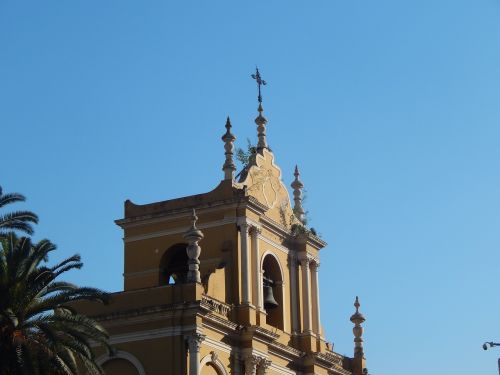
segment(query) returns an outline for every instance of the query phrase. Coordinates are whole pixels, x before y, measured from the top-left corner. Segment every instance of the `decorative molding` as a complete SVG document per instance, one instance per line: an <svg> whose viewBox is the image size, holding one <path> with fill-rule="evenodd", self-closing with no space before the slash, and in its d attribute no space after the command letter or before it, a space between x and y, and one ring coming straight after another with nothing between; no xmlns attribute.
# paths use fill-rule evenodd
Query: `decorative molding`
<svg viewBox="0 0 500 375"><path fill-rule="evenodd" d="M211 311L219 314L227 318L232 308L231 305L222 302L210 297L206 295L203 295L201 301L200 306L206 308Z"/></svg>
<svg viewBox="0 0 500 375"><path fill-rule="evenodd" d="M136 357L131 354L127 352L118 350L111 355L105 354L99 357L96 361L97 365L102 365L105 363L114 359L123 359L127 361L133 365L137 370L139 375L146 375L144 368L141 363Z"/></svg>

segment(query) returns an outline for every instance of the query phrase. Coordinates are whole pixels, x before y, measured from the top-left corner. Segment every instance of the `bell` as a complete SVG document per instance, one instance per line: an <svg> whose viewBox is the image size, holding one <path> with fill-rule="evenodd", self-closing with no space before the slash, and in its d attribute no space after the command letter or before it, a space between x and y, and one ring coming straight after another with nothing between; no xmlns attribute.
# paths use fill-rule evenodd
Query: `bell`
<svg viewBox="0 0 500 375"><path fill-rule="evenodd" d="M273 284L272 280L268 279L269 278L264 278L263 288L264 296L264 307L266 310L270 310L275 308L279 306L278 302L274 298L272 286Z"/></svg>

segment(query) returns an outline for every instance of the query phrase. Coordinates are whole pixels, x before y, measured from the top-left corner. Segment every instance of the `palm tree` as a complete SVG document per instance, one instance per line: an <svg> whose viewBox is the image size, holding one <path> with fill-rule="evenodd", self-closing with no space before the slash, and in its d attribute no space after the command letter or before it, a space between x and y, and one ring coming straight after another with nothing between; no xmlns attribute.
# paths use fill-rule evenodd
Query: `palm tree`
<svg viewBox="0 0 500 375"><path fill-rule="evenodd" d="M27 234L33 234L33 228L31 223L38 223L38 219L37 215L29 211L15 211L4 214L0 214L0 236L5 235L8 231L17 230L24 232ZM0 209L9 204L17 202L22 202L26 200L24 196L18 193L11 193L3 194L1 186L0 189Z"/></svg>
<svg viewBox="0 0 500 375"><path fill-rule="evenodd" d="M104 292L90 287L79 287L70 283L55 280L62 274L69 270L82 268L82 263L79 255L74 255L51 267L46 265L49 253L57 247L46 239L34 244L28 237L18 237L12 232L0 238L0 375L33 374L58 374L71 375L79 373L79 368L84 369L90 374L103 374L102 369L96 364L90 343L100 344L109 350L106 332L97 322L74 311L70 306L73 301L91 300L106 303L109 296Z"/></svg>

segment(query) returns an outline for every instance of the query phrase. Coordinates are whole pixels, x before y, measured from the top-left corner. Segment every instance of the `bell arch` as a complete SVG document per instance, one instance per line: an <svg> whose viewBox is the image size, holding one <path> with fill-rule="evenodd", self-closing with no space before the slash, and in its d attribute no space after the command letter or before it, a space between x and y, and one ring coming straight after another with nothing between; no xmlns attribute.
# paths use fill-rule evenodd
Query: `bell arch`
<svg viewBox="0 0 500 375"><path fill-rule="evenodd" d="M188 244L184 243L178 243L169 247L164 253L161 258L159 266L159 285L172 285L185 283L187 279L188 267L188 258L186 250Z"/></svg>
<svg viewBox="0 0 500 375"><path fill-rule="evenodd" d="M285 330L285 303L284 282L284 275L282 266L277 256L272 251L265 251L261 258L259 287L261 288L262 292L264 308L267 314L266 323L282 330ZM275 309L271 306L266 306L266 299L270 298L271 294L278 305Z"/></svg>

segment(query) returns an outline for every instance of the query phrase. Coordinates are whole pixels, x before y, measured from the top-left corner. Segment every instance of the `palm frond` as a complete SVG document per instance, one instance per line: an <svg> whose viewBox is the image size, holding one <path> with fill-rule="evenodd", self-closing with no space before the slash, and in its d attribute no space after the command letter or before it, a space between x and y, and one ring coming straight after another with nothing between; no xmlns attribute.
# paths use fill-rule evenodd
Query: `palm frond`
<svg viewBox="0 0 500 375"><path fill-rule="evenodd" d="M85 300L107 303L109 297L107 293L96 288L82 287L56 279L69 270L81 268L82 264L80 256L76 254L50 267L46 265L49 253L56 249L55 245L46 239L35 243L28 237L18 237L14 232L10 232L0 238L0 375L8 374L61 375L78 375L77 363L82 364L88 374L103 374L102 369L96 364L91 344L97 343L109 351L108 335L101 325L92 319L80 314L67 305L72 302Z"/></svg>
<svg viewBox="0 0 500 375"><path fill-rule="evenodd" d="M0 209L8 204L19 202L24 202L26 199L24 195L17 193L12 193L2 194L2 191L0 187Z"/></svg>
<svg viewBox="0 0 500 375"><path fill-rule="evenodd" d="M29 234L33 234L33 228L31 224L35 224L38 223L38 216L34 213L30 211L14 211L0 214L0 237L11 231L20 231ZM16 193L10 193L4 194L0 186L0 209L1 209L10 204L18 202L23 202L27 199L22 194Z"/></svg>

